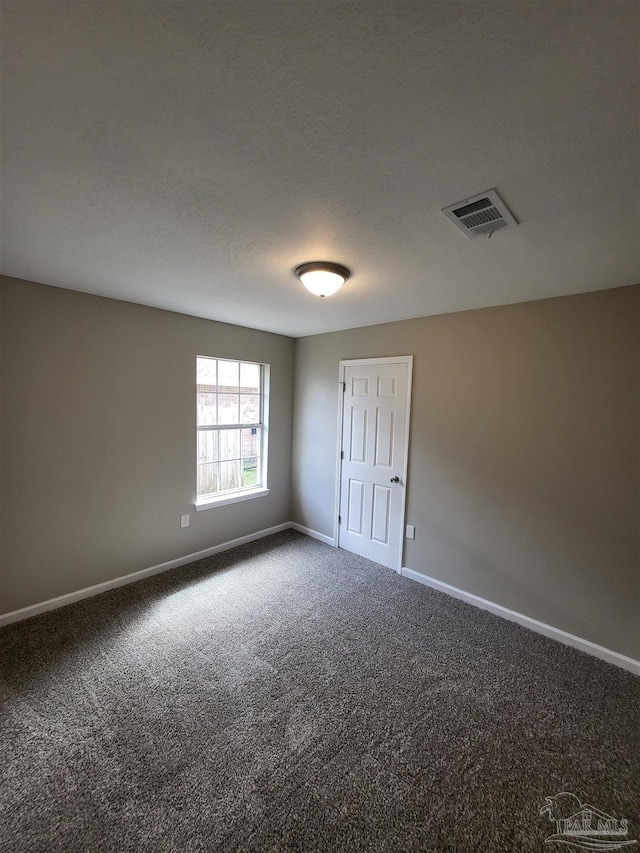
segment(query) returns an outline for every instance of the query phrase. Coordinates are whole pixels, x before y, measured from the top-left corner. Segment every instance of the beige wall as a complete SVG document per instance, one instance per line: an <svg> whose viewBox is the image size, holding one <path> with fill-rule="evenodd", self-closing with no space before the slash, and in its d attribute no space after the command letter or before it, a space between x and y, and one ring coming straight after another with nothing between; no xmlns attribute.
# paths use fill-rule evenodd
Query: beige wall
<svg viewBox="0 0 640 853"><path fill-rule="evenodd" d="M2 392L2 481L3 535L0 614L182 556L290 520L290 461L294 340L285 337L18 280L4 279L1 286ZM196 514L193 506L195 486L195 354L263 361L271 364L271 439L269 457L269 495L264 497ZM180 529L180 514L191 514L191 527Z"/></svg>
<svg viewBox="0 0 640 853"><path fill-rule="evenodd" d="M293 339L17 280L3 279L0 291L2 518L0 613L45 600L291 520L330 536L333 531L339 359L409 354L415 355L407 522L416 525L416 540L406 543L404 565L621 653L639 657L640 379L639 341L640 287L635 287L402 322L301 339L296 342L295 425L293 452L293 507L290 502ZM194 362L196 353L264 361L272 364L270 495L198 514L193 510L195 441ZM190 512L191 528L179 529L179 516Z"/></svg>
<svg viewBox="0 0 640 853"><path fill-rule="evenodd" d="M640 372L639 329L640 287L630 287L569 297L407 321L300 339L296 344L293 479L293 520L323 534L333 535L337 427L338 367L339 359L414 354L407 522L416 526L416 541L406 541L405 566L621 653L640 659L639 637L640 589L639 510Z"/></svg>

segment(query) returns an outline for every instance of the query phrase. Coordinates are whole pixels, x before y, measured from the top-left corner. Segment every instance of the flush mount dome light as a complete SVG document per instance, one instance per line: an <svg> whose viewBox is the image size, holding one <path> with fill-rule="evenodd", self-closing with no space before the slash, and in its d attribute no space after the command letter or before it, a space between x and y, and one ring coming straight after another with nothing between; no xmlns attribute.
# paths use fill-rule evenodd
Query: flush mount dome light
<svg viewBox="0 0 640 853"><path fill-rule="evenodd" d="M332 295L339 290L350 276L350 270L344 266L331 262L318 261L301 264L295 270L295 274L307 290L316 296L323 297Z"/></svg>

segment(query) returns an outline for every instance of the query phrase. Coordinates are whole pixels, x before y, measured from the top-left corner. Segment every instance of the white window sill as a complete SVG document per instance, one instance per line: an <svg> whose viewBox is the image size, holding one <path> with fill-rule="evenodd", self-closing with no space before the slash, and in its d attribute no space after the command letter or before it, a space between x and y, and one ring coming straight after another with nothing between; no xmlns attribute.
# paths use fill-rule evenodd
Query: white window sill
<svg viewBox="0 0 640 853"><path fill-rule="evenodd" d="M253 489L249 489L241 491L226 493L198 499L194 505L198 512L259 497L269 494L269 489L264 487Z"/></svg>

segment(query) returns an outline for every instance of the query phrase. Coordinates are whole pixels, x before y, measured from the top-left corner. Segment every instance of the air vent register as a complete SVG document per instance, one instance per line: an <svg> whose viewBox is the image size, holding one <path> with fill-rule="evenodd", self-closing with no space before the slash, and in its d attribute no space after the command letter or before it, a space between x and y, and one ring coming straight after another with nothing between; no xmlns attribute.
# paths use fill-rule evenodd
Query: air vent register
<svg viewBox="0 0 640 853"><path fill-rule="evenodd" d="M494 188L485 192L442 209L445 216L468 237L472 239L486 235L490 236L493 232L517 225L517 221Z"/></svg>

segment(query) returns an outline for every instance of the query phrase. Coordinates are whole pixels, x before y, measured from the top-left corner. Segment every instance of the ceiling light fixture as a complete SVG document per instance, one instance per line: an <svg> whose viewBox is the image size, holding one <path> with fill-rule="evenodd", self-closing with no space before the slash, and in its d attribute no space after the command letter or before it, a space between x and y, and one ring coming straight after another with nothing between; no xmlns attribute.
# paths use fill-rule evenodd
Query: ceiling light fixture
<svg viewBox="0 0 640 853"><path fill-rule="evenodd" d="M295 274L307 290L313 294L320 297L330 296L337 292L351 275L350 270L342 265L330 262L320 261L314 261L299 265L295 270Z"/></svg>

